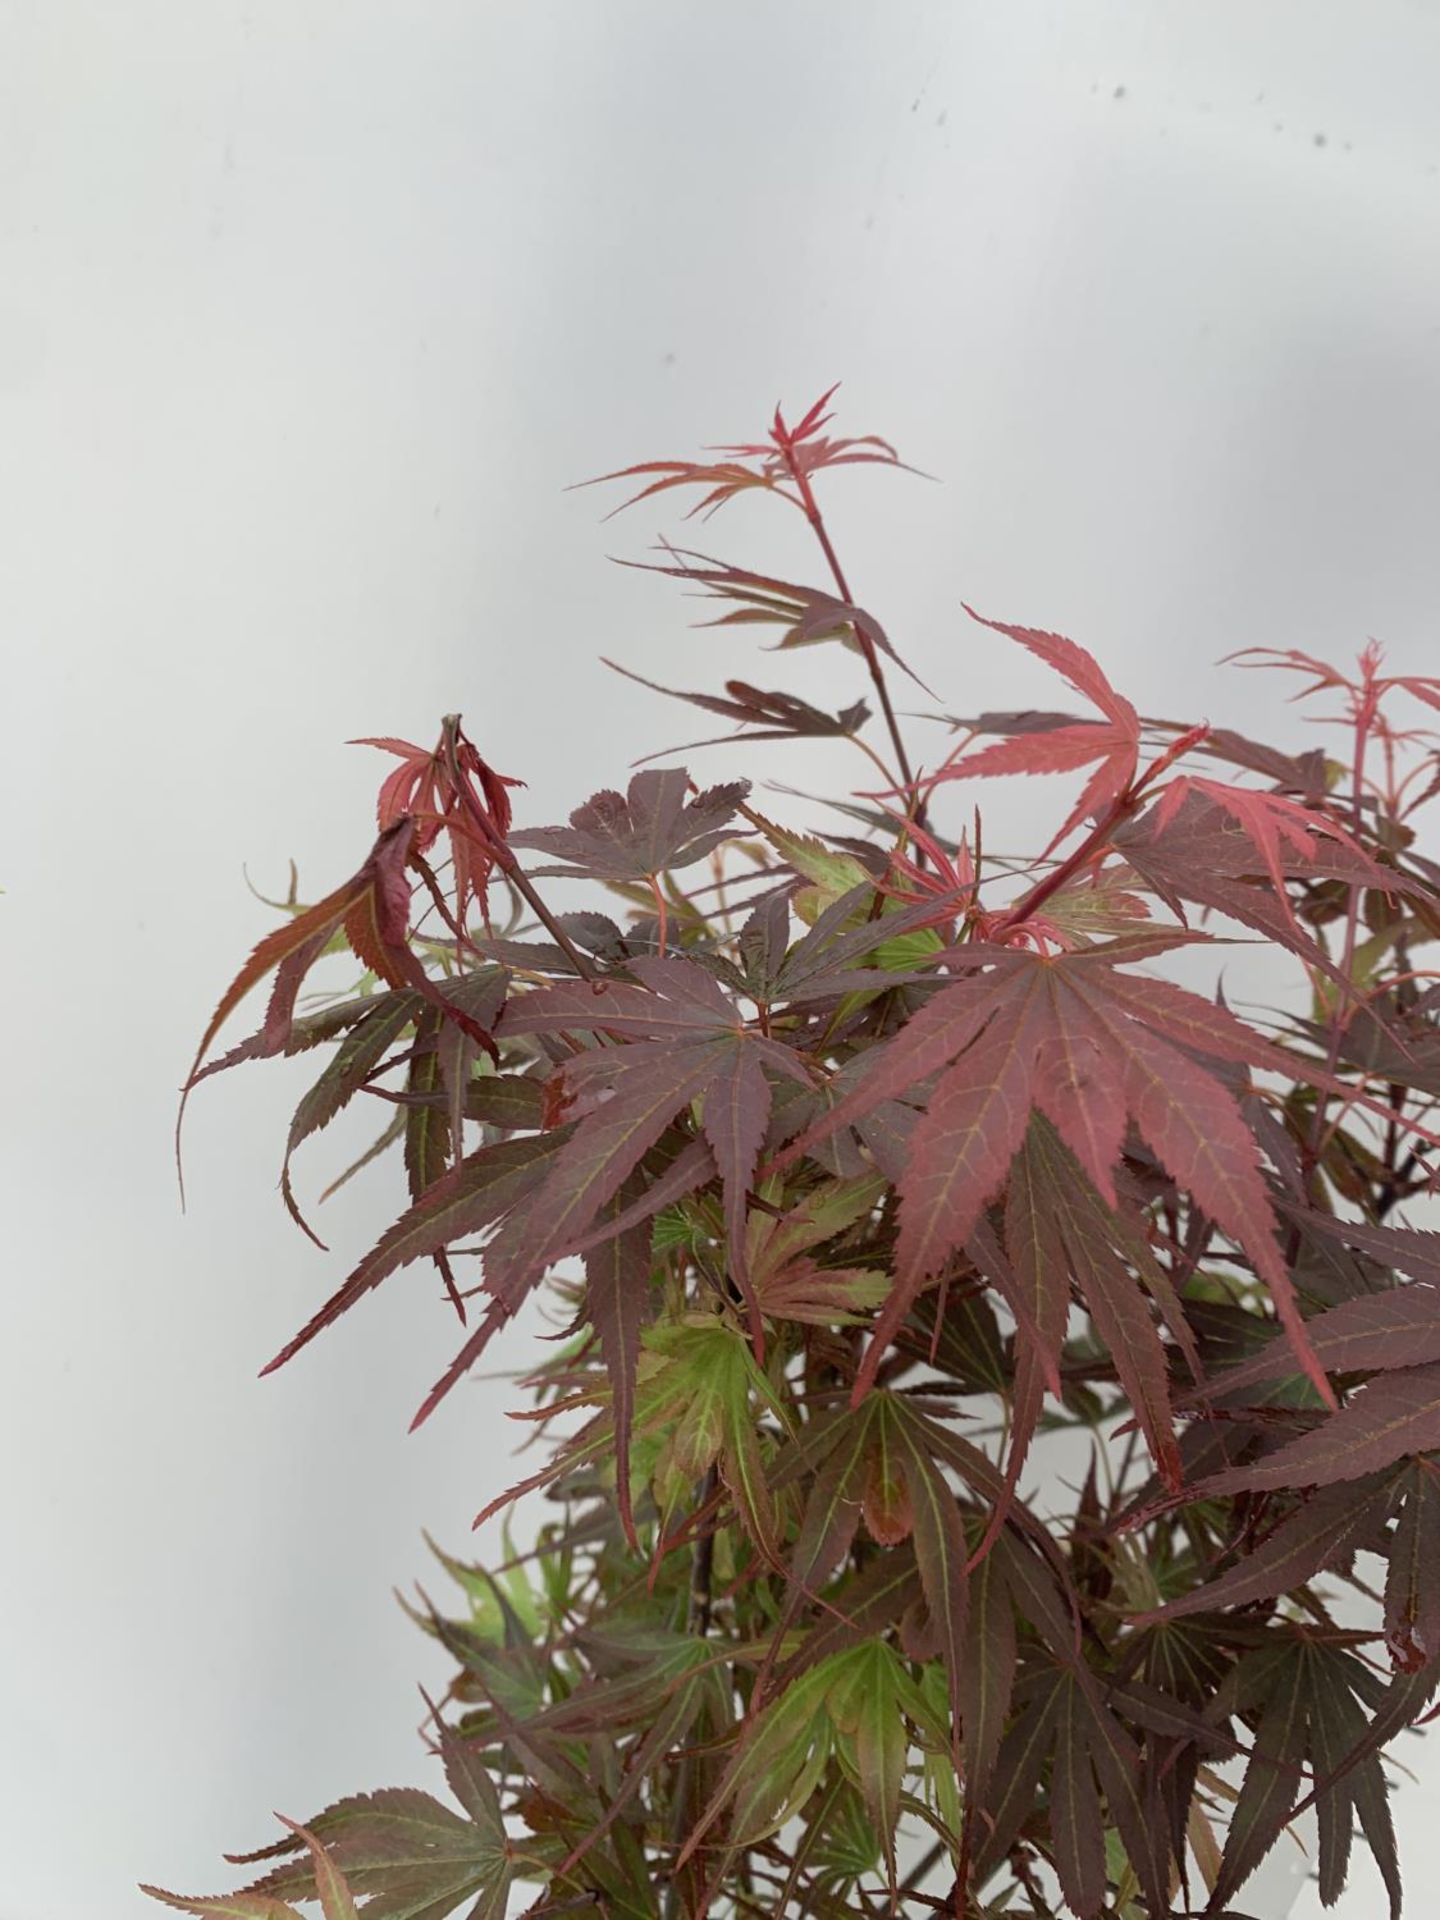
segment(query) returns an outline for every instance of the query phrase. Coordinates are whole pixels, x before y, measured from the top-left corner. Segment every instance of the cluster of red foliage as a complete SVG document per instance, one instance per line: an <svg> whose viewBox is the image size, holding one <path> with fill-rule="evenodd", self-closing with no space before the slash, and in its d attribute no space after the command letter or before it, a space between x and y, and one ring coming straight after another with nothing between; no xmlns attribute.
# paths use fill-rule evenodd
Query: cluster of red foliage
<svg viewBox="0 0 1440 1920"><path fill-rule="evenodd" d="M463 1322L476 1293L483 1309L416 1418L426 1418L544 1280L569 1338L530 1379L538 1424L579 1414L519 1493L551 1496L530 1548L484 1570L450 1561L469 1613L417 1616L457 1657L456 1720L432 1719L457 1811L409 1789L343 1799L274 1847L246 1893L170 1903L197 1914L292 1915L291 1897L380 1920L502 1915L516 1881L537 1884L534 1913L1009 1914L1220 1915L1302 1807L1316 1809L1324 1899L1344 1889L1356 1820L1399 1914L1400 1880L1382 1756L1440 1685L1440 1237L1393 1217L1431 1188L1440 1086L1440 990L1414 956L1440 933L1440 868L1417 851L1412 819L1440 790L1432 736L1394 721L1397 699L1440 710L1440 680L1384 675L1372 644L1351 678L1303 654L1250 649L1241 664L1292 667L1344 702L1345 759L1282 751L1227 730L1143 718L1082 646L1051 632L982 620L1059 674L1088 711L946 717L955 745L929 773L913 764L886 675L906 666L879 621L855 601L815 497L819 475L841 465L901 466L883 439L826 437L828 394L791 427L777 409L767 440L625 469L643 499L691 488L704 515L755 489L797 508L816 536L829 584L808 587L668 545L658 567L724 607L712 626L775 628L780 652L830 643L854 655L869 690L835 713L741 680L676 698L737 724L733 739L850 741L867 759L867 788L836 801L846 833L794 833L754 810L744 781L699 790L682 768L644 769L554 826L514 830L509 789L450 717L433 752L391 739L376 844L353 878L262 940L218 1005L186 1085L253 1057L335 1049L289 1127L282 1190L295 1148L363 1096L383 1100L405 1165L409 1206L272 1363L279 1365L401 1267L432 1260ZM1309 1006L1273 1033L1152 970L1167 954L1217 941L1213 915L1298 962ZM937 823L955 781L1014 773L1085 776L1029 872L986 859L980 815L954 840ZM1065 1433L1089 1445L1090 1468L1069 1510L1046 1518L1020 1487L1027 1460ZM302 1016L301 985L340 946L366 970L358 990ZM551 875L599 882L630 914L555 913L536 885ZM272 979L261 1030L216 1061L208 1052L242 995ZM1339 1617L1328 1581L1351 1589L1365 1618Z"/></svg>

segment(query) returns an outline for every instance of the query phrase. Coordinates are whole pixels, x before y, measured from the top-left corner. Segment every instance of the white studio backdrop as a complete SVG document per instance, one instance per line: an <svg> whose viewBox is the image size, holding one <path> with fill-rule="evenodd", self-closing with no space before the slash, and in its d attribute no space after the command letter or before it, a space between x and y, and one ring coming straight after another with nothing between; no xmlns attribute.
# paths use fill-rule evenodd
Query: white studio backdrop
<svg viewBox="0 0 1440 1920"><path fill-rule="evenodd" d="M679 527L664 511L598 524L612 498L560 489L607 466L755 434L778 397L797 410L838 377L844 429L882 432L943 484L857 470L826 495L856 588L954 710L1058 701L1040 669L969 627L958 602L1074 634L1145 710L1271 729L1286 687L1213 664L1246 643L1349 654L1373 632L1402 671L1435 671L1440 489L1440 11L1400 0L1045 4L410 0L0 0L0 779L0 967L6 1014L3 1660L0 1664L0 1920L139 1920L141 1877L196 1891L223 1884L220 1851L267 1841L272 1807L302 1818L342 1791L427 1778L416 1684L442 1672L391 1596L418 1578L440 1591L419 1530L466 1552L470 1516L514 1475L503 1385L469 1385L415 1438L404 1427L456 1336L417 1272L399 1277L277 1378L253 1377L398 1203L384 1179L329 1206L329 1257L298 1237L274 1196L278 1140L300 1079L275 1065L202 1089L191 1114L188 1217L180 1217L169 1150L175 1091L210 1003L268 919L241 881L277 892L293 855L312 897L356 864L381 761L344 741L378 731L426 738L454 707L501 768L526 779L525 822L553 821L641 753L693 734L692 717L607 675L600 653L681 687L740 673L837 701L859 690L844 654L759 664L745 641L698 632L669 585L606 564ZM746 563L804 565L794 528L746 501L706 539ZM1435 1873L1436 1749L1396 1809L1413 1886ZM801 764L710 750L695 770L819 782L839 766L819 748ZM990 797L1018 841L1052 818L1059 792L1044 782ZM1284 1869L1247 1899L1278 1915L1298 1881ZM1380 1911L1360 1868L1346 1920Z"/></svg>

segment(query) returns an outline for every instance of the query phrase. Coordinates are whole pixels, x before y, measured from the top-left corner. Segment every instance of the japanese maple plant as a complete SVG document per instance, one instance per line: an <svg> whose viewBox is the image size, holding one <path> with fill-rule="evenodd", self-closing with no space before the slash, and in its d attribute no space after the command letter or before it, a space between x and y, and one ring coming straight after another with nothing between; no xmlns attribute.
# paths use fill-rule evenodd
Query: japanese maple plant
<svg viewBox="0 0 1440 1920"><path fill-rule="evenodd" d="M1248 647L1238 664L1299 673L1334 746L1285 751L1224 729L1142 717L1084 647L1053 633L964 613L1053 670L1079 711L909 714L920 693L880 621L855 601L816 496L836 467L901 467L885 440L831 436L826 399L761 442L609 475L710 518L742 492L762 492L809 523L824 584L804 587L666 541L652 566L711 602L707 657L768 629L783 654L823 645L839 711L741 680L674 695L754 740L852 745L857 782L799 828L737 781L701 788L680 765L647 766L554 826L515 825L519 782L493 770L503 714L476 739L451 715L431 748L385 737L377 840L351 879L281 920L246 961L207 1026L188 1085L260 1057L323 1054L285 1140L281 1194L302 1227L291 1156L347 1106L375 1103L409 1191L402 1214L270 1364L284 1364L380 1284L418 1263L463 1329L418 1422L456 1390L538 1288L553 1324L522 1383L545 1463L481 1514L480 1561L441 1555L455 1598L411 1609L456 1667L426 1722L444 1785L353 1793L247 1855L244 1892L164 1901L191 1914L293 1916L295 1900L378 1920L504 1915L1238 1915L1258 1865L1300 1820L1324 1902L1339 1898L1362 1839L1399 1915L1402 1880L1389 1803L1391 1752L1440 1687L1440 1236L1419 1224L1440 1136L1440 986L1422 961L1440 929L1440 868L1417 850L1415 820L1440 789L1439 680L1387 675L1373 643L1347 671L1295 651ZM1073 776L1038 858L994 857L974 783L1006 774ZM1228 1006L1218 976L1250 943L1293 969L1295 1008L1260 1025ZM262 981L269 993L258 1032L218 1054L219 1029ZM345 948L364 977L320 998L311 969Z"/></svg>

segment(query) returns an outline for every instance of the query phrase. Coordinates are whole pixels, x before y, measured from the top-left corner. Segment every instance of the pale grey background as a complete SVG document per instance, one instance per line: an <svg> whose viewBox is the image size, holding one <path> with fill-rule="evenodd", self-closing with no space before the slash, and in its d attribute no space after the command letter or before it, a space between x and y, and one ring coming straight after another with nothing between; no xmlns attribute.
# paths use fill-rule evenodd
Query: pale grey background
<svg viewBox="0 0 1440 1920"><path fill-rule="evenodd" d="M8 0L0 6L0 625L4 665L0 947L7 1020L4 1649L0 1745L4 1920L141 1915L140 1876L195 1890L223 1883L219 1851L268 1839L270 1807L303 1817L339 1791L425 1777L415 1680L439 1671L389 1595L427 1569L419 1526L463 1549L470 1515L507 1477L503 1388L466 1389L415 1439L403 1427L455 1338L422 1277L404 1275L278 1379L253 1375L387 1216L393 1188L335 1203L328 1261L294 1234L271 1191L295 1077L278 1067L202 1090L190 1137L191 1216L180 1218L168 1150L174 1093L210 999L267 919L240 879L277 890L291 854L312 894L347 873L366 844L377 759L340 743L359 732L428 733L456 705L503 769L527 777L526 821L552 820L642 751L693 735L684 710L622 695L598 653L691 687L737 672L839 700L857 685L844 655L760 666L745 641L695 634L666 586L605 566L675 520L643 515L599 528L600 496L559 489L606 466L756 432L778 396L797 408L838 377L845 426L884 432L945 484L852 473L828 492L857 589L954 708L1057 699L1041 671L966 626L959 599L1087 642L1146 710L1267 724L1283 689L1212 665L1247 642L1348 652L1374 632L1409 670L1436 669L1440 14L1400 0L859 4L377 0ZM796 531L746 503L706 537L744 560L799 566ZM1435 1866L1434 1759L1397 1808L1418 1901ZM1017 840L1059 801L1039 784L991 802ZM711 752L700 770L779 772L769 760ZM819 748L789 775L803 785L842 765ZM1359 1874L1346 1916L1379 1911L1374 1883Z"/></svg>

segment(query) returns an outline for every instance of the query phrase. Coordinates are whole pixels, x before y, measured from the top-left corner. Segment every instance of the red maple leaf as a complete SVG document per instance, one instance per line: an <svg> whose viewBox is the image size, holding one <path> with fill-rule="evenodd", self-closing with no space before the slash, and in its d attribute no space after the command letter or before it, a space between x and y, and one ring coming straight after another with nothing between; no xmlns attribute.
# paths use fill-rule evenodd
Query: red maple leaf
<svg viewBox="0 0 1440 1920"><path fill-rule="evenodd" d="M1341 843L1359 858L1366 858L1350 834L1334 820L1277 792L1248 789L1196 776L1181 775L1166 784L1158 800L1153 831L1160 836L1173 821L1190 793L1202 794L1238 823L1256 850L1273 885L1276 899L1293 925L1294 916L1288 894L1286 866L1287 857L1310 861L1315 857L1317 834Z"/></svg>
<svg viewBox="0 0 1440 1920"><path fill-rule="evenodd" d="M859 1084L778 1156L782 1166L833 1132L938 1074L926 1111L910 1138L908 1165L899 1184L902 1201L895 1284L858 1377L857 1394L871 1385L883 1353L925 1285L968 1240L1008 1176L1035 1112L1044 1114L1106 1205L1117 1206L1115 1173L1131 1123L1169 1173L1246 1256L1268 1287L1301 1365L1330 1405L1334 1395L1309 1343L1280 1248L1255 1140L1234 1095L1202 1058L1276 1068L1292 1079L1317 1072L1223 1010L1169 982L1126 974L1105 947L1051 957L979 944L958 949L951 963L969 975L940 990L893 1038L875 1049Z"/></svg>
<svg viewBox="0 0 1440 1920"><path fill-rule="evenodd" d="M1076 643L1058 634L989 620L967 605L965 611L981 624L1012 638L1047 663L1106 716L1102 721L1075 723L1006 739L945 766L929 779L930 786L974 775L1053 773L1073 771L1099 762L1067 819L1046 850L1048 854L1079 822L1112 806L1135 780L1142 725L1136 708L1115 690L1093 657Z"/></svg>

